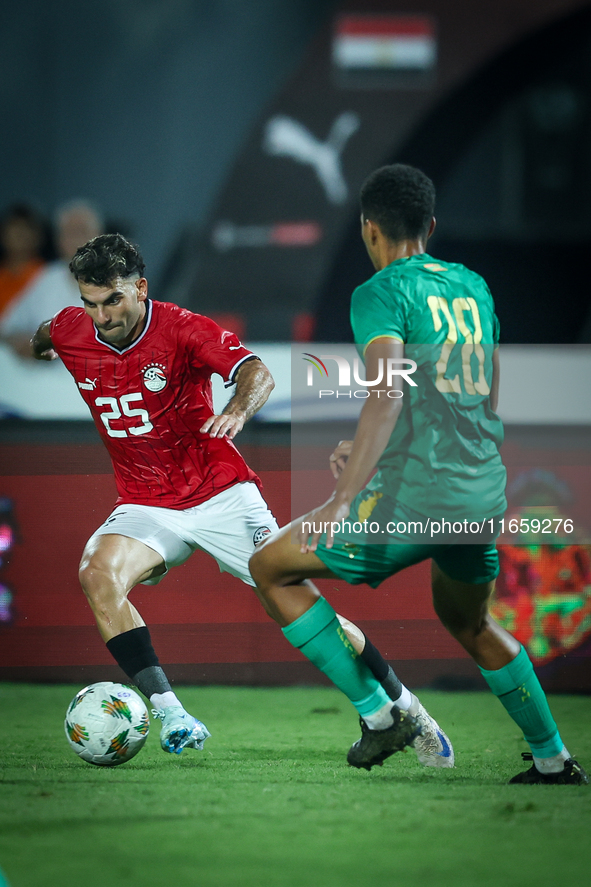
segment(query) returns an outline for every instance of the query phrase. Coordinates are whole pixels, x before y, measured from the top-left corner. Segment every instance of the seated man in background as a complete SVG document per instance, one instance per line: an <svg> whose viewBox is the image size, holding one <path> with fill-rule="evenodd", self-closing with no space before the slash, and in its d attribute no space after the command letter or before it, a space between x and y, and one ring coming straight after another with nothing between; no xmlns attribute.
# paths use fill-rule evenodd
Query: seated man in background
<svg viewBox="0 0 591 887"><path fill-rule="evenodd" d="M22 292L19 299L15 300L0 322L0 338L6 342L22 357L31 357L30 340L40 324L67 306L80 304L80 295L76 282L69 270L68 263L79 247L102 232L103 223L96 210L86 201L76 200L63 205L56 213L56 236L59 258L45 267Z"/></svg>
<svg viewBox="0 0 591 887"><path fill-rule="evenodd" d="M25 204L15 204L6 210L0 220L0 320L6 316L23 292L38 276L45 264L46 259L44 254L47 246L48 232L45 221L36 210Z"/></svg>

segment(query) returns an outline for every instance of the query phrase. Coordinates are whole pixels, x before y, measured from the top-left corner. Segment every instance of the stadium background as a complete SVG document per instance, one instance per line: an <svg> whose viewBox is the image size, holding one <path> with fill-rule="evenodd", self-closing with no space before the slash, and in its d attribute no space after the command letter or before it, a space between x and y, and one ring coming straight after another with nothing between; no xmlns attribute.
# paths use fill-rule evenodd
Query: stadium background
<svg viewBox="0 0 591 887"><path fill-rule="evenodd" d="M574 514L583 537L589 528L591 418L584 390L589 381L590 299L585 256L589 249L591 4L572 0L480 0L381 2L218 2L107 0L97 12L89 2L49 4L26 0L13 10L0 39L6 137L0 145L0 205L28 199L48 212L63 201L83 194L143 248L153 295L211 315L235 330L266 359L281 382L266 411L242 435L240 447L265 484L266 496L281 524L291 517L290 430L286 420L292 342L307 343L302 351L350 340L346 304L351 291L370 271L358 237L357 189L368 172L382 163L400 160L422 166L439 187L438 231L429 249L441 259L463 261L486 277L493 292L512 369L503 379L507 436L504 454L515 489L541 478L554 506ZM1 345L0 473L2 564L0 571L0 678L87 681L120 676L100 642L75 577L83 542L111 509L115 494L108 461L73 387L56 366L29 365ZM263 614L250 590L197 555L155 589L141 588L133 594L172 678L192 683L273 684L320 680ZM428 596L428 568L423 564L373 591L325 582L325 591L340 610L366 627L411 684L445 687L478 686L477 670L436 622ZM552 657L539 659L545 689L591 690L588 559L578 565L558 564ZM334 45L356 31L355 14L408 17L361 23L380 34L415 35L426 54L414 67L353 69L333 62ZM546 375L561 383L548 399Z"/></svg>

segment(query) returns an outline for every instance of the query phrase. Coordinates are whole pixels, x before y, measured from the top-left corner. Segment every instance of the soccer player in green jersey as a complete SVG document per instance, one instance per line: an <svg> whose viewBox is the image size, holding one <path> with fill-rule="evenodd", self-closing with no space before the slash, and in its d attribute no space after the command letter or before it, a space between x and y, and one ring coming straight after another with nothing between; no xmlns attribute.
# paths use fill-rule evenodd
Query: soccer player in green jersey
<svg viewBox="0 0 591 887"><path fill-rule="evenodd" d="M394 706L366 663L367 656L343 632L331 606L308 579L335 577L376 586L387 577L415 563L431 558L433 603L440 620L476 662L487 683L523 732L531 750L531 767L510 780L517 783L587 784L586 774L565 748L525 648L489 616L488 603L499 568L494 540L505 505L505 472L499 453L503 432L496 410L498 395L498 325L490 292L482 278L460 265L438 261L426 254L426 244L435 227L433 182L418 169L399 164L378 169L366 181L361 189L362 237L377 273L352 294L351 319L356 345L365 362L368 392L353 441L341 442L330 459L337 485L329 501L273 537L251 557L250 568L266 611L278 622L288 640L321 669L351 700L361 716L362 736L349 750L348 763L369 769L412 741L419 724L411 707ZM407 384L400 392L400 371L402 366Z"/></svg>

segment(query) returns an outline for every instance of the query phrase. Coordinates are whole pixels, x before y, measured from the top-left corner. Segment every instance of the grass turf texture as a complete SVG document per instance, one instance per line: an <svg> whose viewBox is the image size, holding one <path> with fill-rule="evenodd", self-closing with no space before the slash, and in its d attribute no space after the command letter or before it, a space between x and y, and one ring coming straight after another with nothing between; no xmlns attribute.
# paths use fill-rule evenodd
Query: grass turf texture
<svg viewBox="0 0 591 887"><path fill-rule="evenodd" d="M492 694L421 692L422 701L447 731L457 751L455 770L423 769L412 751L396 755L369 773L348 768L344 759L349 746L360 735L353 708L337 691L322 688L256 689L207 687L182 689L179 693L188 710L205 721L212 733L203 752L185 751L180 757L165 755L158 746L159 724L153 721L146 747L130 762L112 769L82 763L69 748L63 732L65 709L79 687L0 684L0 861L11 887L55 887L60 884L107 887L195 887L364 887L418 883L439 887L580 885L588 882L591 854L588 837L591 809L591 787L509 786L506 781L522 768L520 754L527 746ZM591 771L591 701L584 697L553 697L550 702L568 748Z"/></svg>

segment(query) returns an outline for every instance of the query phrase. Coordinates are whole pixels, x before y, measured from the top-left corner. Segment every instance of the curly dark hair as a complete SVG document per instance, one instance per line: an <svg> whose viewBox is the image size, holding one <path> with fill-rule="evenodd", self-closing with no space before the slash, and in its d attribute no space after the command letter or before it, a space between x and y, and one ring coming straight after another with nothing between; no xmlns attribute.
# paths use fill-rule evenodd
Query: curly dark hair
<svg viewBox="0 0 591 887"><path fill-rule="evenodd" d="M76 279L97 286L107 286L118 278L126 279L135 275L142 277L144 273L145 265L142 257L137 247L132 244L119 234L103 234L92 239L78 249L69 264L69 268Z"/></svg>
<svg viewBox="0 0 591 887"><path fill-rule="evenodd" d="M413 240L426 237L428 233L435 206L435 188L432 181L421 170L401 163L382 167L371 173L362 186L360 194L361 209L364 219L375 222L387 238L396 243L408 239Z"/></svg>

